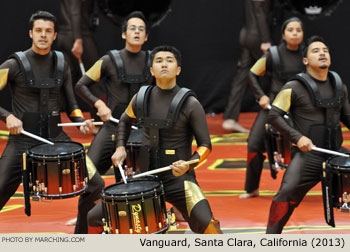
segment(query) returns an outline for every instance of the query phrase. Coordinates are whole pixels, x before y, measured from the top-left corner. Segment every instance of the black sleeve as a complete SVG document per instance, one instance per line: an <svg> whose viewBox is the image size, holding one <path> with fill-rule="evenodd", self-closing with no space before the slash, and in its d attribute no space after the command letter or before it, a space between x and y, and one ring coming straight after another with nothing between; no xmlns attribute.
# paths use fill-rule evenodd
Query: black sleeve
<svg viewBox="0 0 350 252"><path fill-rule="evenodd" d="M117 129L117 138L116 136L117 143L117 147L123 146L125 147L130 134L131 126L136 120L136 118L129 117L127 113L125 111L121 116ZM136 96L134 96L135 97L130 101L133 111L136 111Z"/></svg>
<svg viewBox="0 0 350 252"><path fill-rule="evenodd" d="M268 16L267 18L268 13L266 13L265 9L266 9L265 5L266 0L262 0L256 1L258 0L252 0L252 2L254 10L257 20L259 31L260 37L261 35L262 42L267 43L267 42L271 42L270 30L268 22Z"/></svg>
<svg viewBox="0 0 350 252"><path fill-rule="evenodd" d="M348 91L346 85L342 85L344 86L344 103L341 112L341 122L343 122L345 126L349 129L350 129L350 106L349 102Z"/></svg>
<svg viewBox="0 0 350 252"><path fill-rule="evenodd" d="M81 27L81 10L82 0L69 0L70 4L66 5L70 7L71 18L71 22L73 34L74 39L81 38L82 38Z"/></svg>

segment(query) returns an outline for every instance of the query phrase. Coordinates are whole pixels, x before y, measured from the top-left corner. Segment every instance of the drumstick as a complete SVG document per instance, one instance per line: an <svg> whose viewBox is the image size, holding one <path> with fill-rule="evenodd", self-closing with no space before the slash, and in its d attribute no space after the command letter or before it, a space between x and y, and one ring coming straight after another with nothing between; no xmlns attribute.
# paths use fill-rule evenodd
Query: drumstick
<svg viewBox="0 0 350 252"><path fill-rule="evenodd" d="M312 147L312 150L325 153L329 154L334 155L345 157L350 157L350 155L335 151L330 150L317 147Z"/></svg>
<svg viewBox="0 0 350 252"><path fill-rule="evenodd" d="M127 180L125 176L124 171L121 164L118 164L118 167L121 174L123 180L125 184L127 184Z"/></svg>
<svg viewBox="0 0 350 252"><path fill-rule="evenodd" d="M21 130L21 134L22 134L37 140L51 145L54 145L54 143L39 136L33 134L24 130Z"/></svg>
<svg viewBox="0 0 350 252"><path fill-rule="evenodd" d="M133 176L133 178L137 178L145 176L154 174L162 172L169 170L171 170L170 166L165 166L167 167L164 167L153 170L146 172ZM191 160L184 163L185 164L189 164L198 163L199 161L199 159L194 159L196 160Z"/></svg>
<svg viewBox="0 0 350 252"><path fill-rule="evenodd" d="M86 125L86 123L84 122L76 122L72 123L58 123L57 126L60 127L66 127L75 126L79 126ZM92 122L93 125L103 125L103 122Z"/></svg>
<svg viewBox="0 0 350 252"><path fill-rule="evenodd" d="M115 117L110 117L110 119L109 120L113 122L118 124L119 123L119 119L113 118ZM139 128L135 126L131 126L132 129L137 129Z"/></svg>
<svg viewBox="0 0 350 252"><path fill-rule="evenodd" d="M86 71L85 72L85 68L83 63L80 57L78 58L79 64L79 65L82 75L84 75Z"/></svg>

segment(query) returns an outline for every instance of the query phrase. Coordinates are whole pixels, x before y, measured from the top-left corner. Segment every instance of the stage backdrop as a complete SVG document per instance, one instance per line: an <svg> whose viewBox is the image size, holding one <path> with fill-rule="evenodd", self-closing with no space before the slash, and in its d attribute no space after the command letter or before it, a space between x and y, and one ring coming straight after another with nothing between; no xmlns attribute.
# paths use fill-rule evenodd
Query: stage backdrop
<svg viewBox="0 0 350 252"><path fill-rule="evenodd" d="M227 101L232 79L236 71L236 66L239 55L238 37L240 28L243 22L243 0L190 0L173 0L171 6L172 10L167 17L161 24L150 31L149 38L144 49L151 49L155 46L162 44L168 44L176 46L183 53L183 63L182 72L178 82L181 86L185 86L194 90L207 113L218 113L222 112ZM28 35L28 20L31 14L37 10L47 10L58 15L59 5L59 0L13 0L0 2L2 31L0 42L0 61L2 62L11 54L16 51L25 50L32 45ZM346 25L350 22L349 14L350 10L350 1L344 1L331 16L317 19L311 21L304 17L300 17L305 21L305 34L307 38L311 35L318 34L326 38L330 45L332 58L332 69L338 72L345 83L350 83L350 73L348 67L350 36ZM101 25L95 33L101 57L107 50L123 48L124 42L121 37L121 28L110 23L100 12ZM0 94L0 106L9 109L11 104L10 93L7 86ZM242 110L247 111L257 109L256 104L251 94L246 94ZM279 29L275 29L274 38L280 38ZM283 18L291 16L286 10Z"/></svg>

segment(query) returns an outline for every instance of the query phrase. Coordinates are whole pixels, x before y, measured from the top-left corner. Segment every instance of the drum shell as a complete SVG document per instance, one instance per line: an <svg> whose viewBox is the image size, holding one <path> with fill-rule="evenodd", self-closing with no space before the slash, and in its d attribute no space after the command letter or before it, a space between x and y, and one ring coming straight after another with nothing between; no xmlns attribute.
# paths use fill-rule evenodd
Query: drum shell
<svg viewBox="0 0 350 252"><path fill-rule="evenodd" d="M60 145L60 147L68 145L76 145L77 151L70 153L65 153L60 155L48 154L49 155L35 153L34 149L37 147L45 147L46 144L42 144L36 145L27 150L27 159L26 163L29 174L29 184L30 194L34 197L40 197L48 199L58 199L74 197L84 192L88 180L85 159L85 152L84 148L80 143L72 142L65 142L55 142L55 144Z"/></svg>
<svg viewBox="0 0 350 252"><path fill-rule="evenodd" d="M345 192L349 195L350 193L350 159L348 158L335 156L330 158L326 161L326 171L331 177L332 197L333 207L341 208L343 204L343 196Z"/></svg>
<svg viewBox="0 0 350 252"><path fill-rule="evenodd" d="M159 233L164 233L168 228L164 191L161 182L158 182L158 185L150 190L144 192L140 192L120 194L113 194L109 193L110 189L120 186L125 186L122 182L111 185L105 188L102 193L102 200L105 210L106 219L111 233L116 234L136 234ZM129 180L127 187L132 188L134 183L142 183L146 181L151 181L148 179L139 179L137 180Z"/></svg>

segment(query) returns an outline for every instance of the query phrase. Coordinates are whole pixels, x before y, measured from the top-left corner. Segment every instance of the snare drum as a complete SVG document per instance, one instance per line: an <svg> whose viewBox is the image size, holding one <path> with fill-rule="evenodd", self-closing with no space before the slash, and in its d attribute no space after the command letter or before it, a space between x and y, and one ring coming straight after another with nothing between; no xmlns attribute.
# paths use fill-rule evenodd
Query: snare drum
<svg viewBox="0 0 350 252"><path fill-rule="evenodd" d="M27 159L26 163L29 176L29 190L33 199L41 198L54 199L70 198L79 195L84 192L88 179L85 161L85 153L84 148L80 143L74 142L55 142L55 145L43 144L36 145L27 150Z"/></svg>
<svg viewBox="0 0 350 252"><path fill-rule="evenodd" d="M105 216L105 224L107 227L107 232L114 234L137 234L160 233L165 233L168 229L168 222L166 210L164 192L162 183L152 178L144 178L137 180L128 180L127 184L122 183L122 182L111 185L105 188L102 193L102 201L104 206Z"/></svg>
<svg viewBox="0 0 350 252"><path fill-rule="evenodd" d="M132 167L134 171L137 171L139 167L138 162L139 154L142 143L143 129L139 129L135 130L132 130L129 137L126 145L126 149L127 155L126 164L128 167Z"/></svg>
<svg viewBox="0 0 350 252"><path fill-rule="evenodd" d="M350 208L350 196L349 198L350 190L350 159L345 157L333 156L326 161L326 171L328 175L331 175L331 180L332 196L333 207L340 208Z"/></svg>
<svg viewBox="0 0 350 252"><path fill-rule="evenodd" d="M277 131L269 124L266 124L266 134L267 142L266 140L267 146L267 151L270 167L271 165L273 169L279 168L275 166L280 166L286 168L290 162L291 160L291 145L290 140L283 136Z"/></svg>

